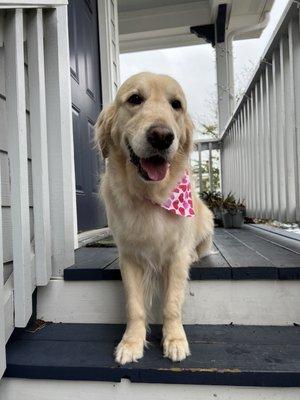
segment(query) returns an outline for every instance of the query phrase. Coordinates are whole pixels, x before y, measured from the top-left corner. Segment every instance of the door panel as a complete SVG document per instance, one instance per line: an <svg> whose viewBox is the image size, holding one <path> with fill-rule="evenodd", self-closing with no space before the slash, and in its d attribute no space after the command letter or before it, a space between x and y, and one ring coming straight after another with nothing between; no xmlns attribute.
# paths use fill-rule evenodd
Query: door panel
<svg viewBox="0 0 300 400"><path fill-rule="evenodd" d="M77 209L79 231L104 227L107 223L103 204L98 199L99 176L104 170L104 161L100 159L94 147L93 138L93 127L100 111L102 102L101 95L101 84L99 50L98 18L97 11L97 0L71 0L68 7L69 11L70 56L72 97L73 125L75 165Z"/></svg>

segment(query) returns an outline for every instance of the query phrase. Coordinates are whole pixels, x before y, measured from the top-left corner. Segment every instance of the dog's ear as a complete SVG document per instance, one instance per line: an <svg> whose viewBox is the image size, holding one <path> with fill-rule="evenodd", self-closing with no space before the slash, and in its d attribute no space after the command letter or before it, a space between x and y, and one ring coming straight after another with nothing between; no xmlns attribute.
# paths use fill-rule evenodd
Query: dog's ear
<svg viewBox="0 0 300 400"><path fill-rule="evenodd" d="M114 103L113 103L103 109L100 114L96 123L95 130L95 141L97 146L102 154L103 158L107 158L109 154L109 148L112 140L111 137L111 131L114 119L115 113L115 107Z"/></svg>
<svg viewBox="0 0 300 400"><path fill-rule="evenodd" d="M184 119L185 127L185 141L183 145L184 148L187 153L189 153L192 151L193 147L193 136L194 128L195 128L193 123L192 120L188 114L186 114Z"/></svg>

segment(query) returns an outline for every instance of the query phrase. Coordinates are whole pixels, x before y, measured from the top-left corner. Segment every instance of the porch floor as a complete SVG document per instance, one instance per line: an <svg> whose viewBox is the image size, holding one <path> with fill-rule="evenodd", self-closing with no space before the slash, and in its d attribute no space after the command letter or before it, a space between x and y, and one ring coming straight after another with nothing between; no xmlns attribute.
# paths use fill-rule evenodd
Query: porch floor
<svg viewBox="0 0 300 400"><path fill-rule="evenodd" d="M286 233L279 230L271 230L265 226L247 225L243 228L227 230L223 228L215 228L214 246L217 253L207 257L200 261L193 264L190 271L190 280L233 279L239 280L246 279L279 279L283 280L300 279L300 235ZM82 247L75 252L76 264L64 270L64 280L120 280L121 276L118 261L118 253L116 248L100 248Z"/></svg>
<svg viewBox="0 0 300 400"><path fill-rule="evenodd" d="M300 387L300 328L296 326L288 327L188 325L186 330L190 343L192 356L180 363L173 363L161 355L161 326L152 326L149 337L150 345L141 361L123 366L117 365L113 359L114 348L121 338L124 329L124 325L72 324L47 324L44 328L33 333L25 330L15 330L7 348L7 368L5 376L28 378L119 381L123 378L128 378L133 382L236 385L259 386L289 386Z"/></svg>

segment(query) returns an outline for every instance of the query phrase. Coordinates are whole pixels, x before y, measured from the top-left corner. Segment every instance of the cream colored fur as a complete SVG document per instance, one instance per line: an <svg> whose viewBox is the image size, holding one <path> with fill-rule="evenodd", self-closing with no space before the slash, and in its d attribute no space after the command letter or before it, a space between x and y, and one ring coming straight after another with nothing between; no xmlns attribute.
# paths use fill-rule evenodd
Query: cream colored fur
<svg viewBox="0 0 300 400"><path fill-rule="evenodd" d="M163 354L174 361L180 361L190 354L189 347L182 323L181 311L191 262L197 257L206 256L211 250L213 227L213 219L211 213L199 198L193 189L193 201L196 215L193 219L174 215L154 203L161 203L166 200L185 170L189 168L189 155L192 148L193 125L187 113L185 96L179 84L169 76L146 73L141 73L130 78L121 86L114 102L100 113L96 128L96 140L104 157L108 159L106 171L102 178L101 193L106 206L108 221L116 242L120 256L120 267L126 296L127 326L125 333L115 352L116 361L121 364L136 361L142 357L146 340L147 310L153 293L159 279L163 288ZM147 157L150 150L146 140L146 131L154 123L160 123L170 127L176 136L169 152L170 167L166 177L161 182L147 182L140 177L135 166L131 163L126 144L127 139L134 150L140 157ZM144 99L143 105L133 106L127 100L134 93L139 93ZM174 110L169 103L173 98L181 101L182 109Z"/></svg>

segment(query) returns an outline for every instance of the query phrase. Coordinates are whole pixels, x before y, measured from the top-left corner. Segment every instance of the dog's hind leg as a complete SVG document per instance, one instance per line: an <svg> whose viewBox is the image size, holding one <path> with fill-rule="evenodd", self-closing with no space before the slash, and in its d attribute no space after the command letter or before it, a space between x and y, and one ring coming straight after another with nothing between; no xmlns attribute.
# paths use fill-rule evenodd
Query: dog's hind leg
<svg viewBox="0 0 300 400"><path fill-rule="evenodd" d="M208 237L199 243L196 247L196 251L198 258L199 259L200 259L212 254L216 254L216 253L213 248L213 242L212 237L210 234Z"/></svg>
<svg viewBox="0 0 300 400"><path fill-rule="evenodd" d="M120 364L124 364L130 362L135 362L143 356L143 351L146 340L146 314L144 301L143 280L143 268L133 262L121 257L120 262L122 278L125 291L127 319L127 327L122 339L115 351L115 360Z"/></svg>

